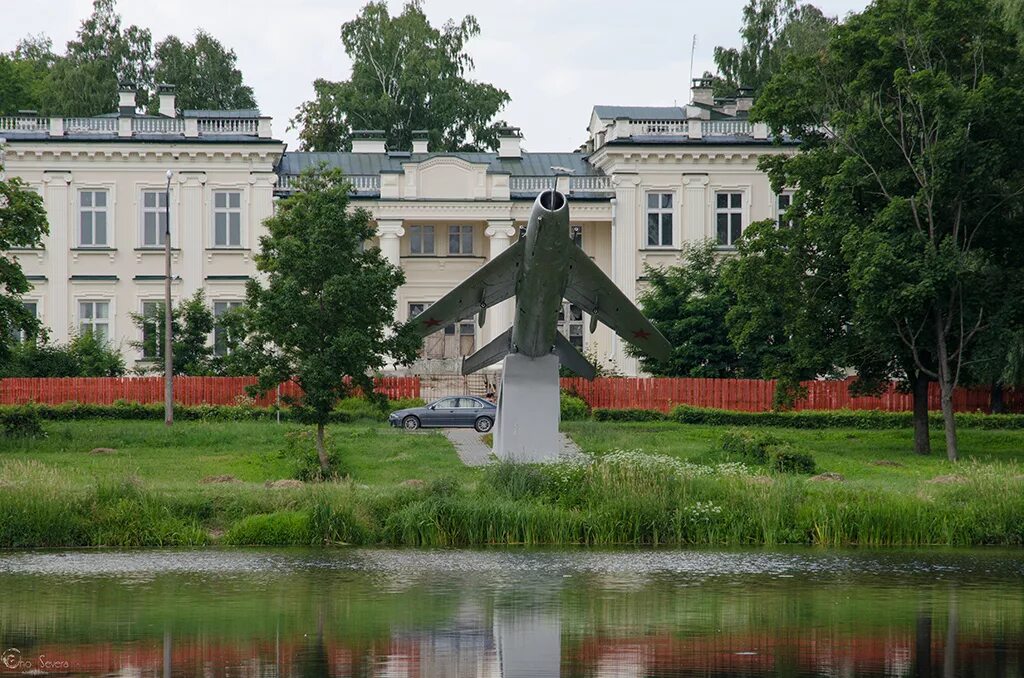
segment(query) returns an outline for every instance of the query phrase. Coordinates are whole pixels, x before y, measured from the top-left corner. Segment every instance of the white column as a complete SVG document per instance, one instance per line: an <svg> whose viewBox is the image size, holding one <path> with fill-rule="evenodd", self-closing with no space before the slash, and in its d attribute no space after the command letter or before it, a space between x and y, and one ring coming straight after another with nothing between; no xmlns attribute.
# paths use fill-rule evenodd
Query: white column
<svg viewBox="0 0 1024 678"><path fill-rule="evenodd" d="M707 175L683 175L682 182L684 187L682 236L683 242L702 242L713 235L707 231L706 216L707 211L706 207L708 179Z"/></svg>
<svg viewBox="0 0 1024 678"><path fill-rule="evenodd" d="M401 251L400 246L400 239L405 233L402 220L377 220L377 232L381 252L388 261L395 266L400 267L401 263L400 258Z"/></svg>
<svg viewBox="0 0 1024 678"><path fill-rule="evenodd" d="M204 268L205 252L209 242L209 236L204 228L203 209L204 175L190 174L179 174L179 190L180 194L177 219L172 213L172 235L177 228L177 234L172 236L172 247L177 246L180 250L180 270L171 274L182 276L182 297L189 297L205 284L203 273Z"/></svg>
<svg viewBox="0 0 1024 678"><path fill-rule="evenodd" d="M491 261L509 248L516 231L513 219L494 219L488 221L488 225L484 232L490 241L489 257ZM487 311L487 318L485 324L487 341L492 340L511 326L514 306L514 298L500 303Z"/></svg>
<svg viewBox="0 0 1024 678"><path fill-rule="evenodd" d="M612 226L612 279L630 301L635 303L636 295L638 245L638 234L641 204L638 199L640 178L634 174L613 174L612 181L615 191ZM626 354L625 348L627 344L617 336L613 336L613 358L618 369L626 376L636 375L639 371L638 361Z"/></svg>
<svg viewBox="0 0 1024 678"><path fill-rule="evenodd" d="M49 320L48 324L52 332L51 339L54 343L63 343L69 340L69 330L74 321L69 311L69 259L74 241L74 230L75 220L72 205L73 196L70 187L73 175L66 173L47 173L43 175L44 191L44 199L49 225L49 236L45 243L49 266L47 291L48 297L45 312Z"/></svg>

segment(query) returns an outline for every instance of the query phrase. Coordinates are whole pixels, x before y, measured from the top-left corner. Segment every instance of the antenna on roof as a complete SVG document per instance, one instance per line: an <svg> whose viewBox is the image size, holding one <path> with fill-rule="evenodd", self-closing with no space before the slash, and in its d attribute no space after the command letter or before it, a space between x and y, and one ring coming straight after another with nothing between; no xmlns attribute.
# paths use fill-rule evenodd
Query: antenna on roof
<svg viewBox="0 0 1024 678"><path fill-rule="evenodd" d="M690 101L692 101L692 93L693 71L693 67L694 57L697 41L697 36L695 33L693 36L691 48L690 63L688 86L690 90Z"/></svg>

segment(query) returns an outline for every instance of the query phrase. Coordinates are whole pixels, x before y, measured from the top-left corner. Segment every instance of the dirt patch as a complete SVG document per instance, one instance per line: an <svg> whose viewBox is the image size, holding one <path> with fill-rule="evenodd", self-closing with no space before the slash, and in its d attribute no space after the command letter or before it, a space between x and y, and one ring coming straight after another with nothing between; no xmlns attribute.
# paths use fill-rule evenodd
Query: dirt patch
<svg viewBox="0 0 1024 678"><path fill-rule="evenodd" d="M117 449L106 447L97 447L90 450L89 455L112 455L117 453Z"/></svg>
<svg viewBox="0 0 1024 678"><path fill-rule="evenodd" d="M213 529L208 530L207 535L213 540L219 540L226 532L222 529L213 528Z"/></svg>
<svg viewBox="0 0 1024 678"><path fill-rule="evenodd" d="M951 475L947 475L937 476L927 481L925 481L931 484L957 484L966 482L966 477L959 475L953 474Z"/></svg>
<svg viewBox="0 0 1024 678"><path fill-rule="evenodd" d="M425 481L418 479L409 479L402 482L401 485L407 487L420 488L425 486Z"/></svg>
<svg viewBox="0 0 1024 678"><path fill-rule="evenodd" d="M268 481L264 484L267 488L276 489L301 488L305 485L302 481L294 479L281 479L274 481Z"/></svg>
<svg viewBox="0 0 1024 678"><path fill-rule="evenodd" d="M204 477L200 482L204 484L233 483L241 482L238 479L231 475L215 475Z"/></svg>
<svg viewBox="0 0 1024 678"><path fill-rule="evenodd" d="M845 477L838 473L832 472L823 472L823 473L810 477L809 480L816 482L845 482Z"/></svg>
<svg viewBox="0 0 1024 678"><path fill-rule="evenodd" d="M903 464L895 461L887 460L877 460L870 462L872 466L889 467L904 467Z"/></svg>

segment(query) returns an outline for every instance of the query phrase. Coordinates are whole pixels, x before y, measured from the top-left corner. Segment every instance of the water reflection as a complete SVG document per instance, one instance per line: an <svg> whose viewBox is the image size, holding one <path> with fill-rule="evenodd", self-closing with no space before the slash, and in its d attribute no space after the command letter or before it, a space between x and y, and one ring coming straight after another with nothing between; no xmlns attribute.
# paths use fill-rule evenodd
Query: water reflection
<svg viewBox="0 0 1024 678"><path fill-rule="evenodd" d="M0 556L0 645L11 650L0 658L0 675L40 671L73 675L242 677L315 676L455 677L810 676L1017 676L1023 674L1024 561L1017 552L874 553L852 552L571 552L346 550L348 551L247 551L104 553L9 553Z"/></svg>

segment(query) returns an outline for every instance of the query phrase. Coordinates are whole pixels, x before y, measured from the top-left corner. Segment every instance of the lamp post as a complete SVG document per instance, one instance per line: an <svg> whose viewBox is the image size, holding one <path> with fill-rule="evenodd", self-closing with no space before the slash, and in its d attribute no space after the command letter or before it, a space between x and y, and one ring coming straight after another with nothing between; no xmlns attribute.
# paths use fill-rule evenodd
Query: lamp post
<svg viewBox="0 0 1024 678"><path fill-rule="evenodd" d="M173 366L172 343L172 310L171 287L171 256L170 217L170 185L173 171L169 170L165 173L167 181L165 195L165 286L164 343L164 349L165 425L169 426L173 425Z"/></svg>

